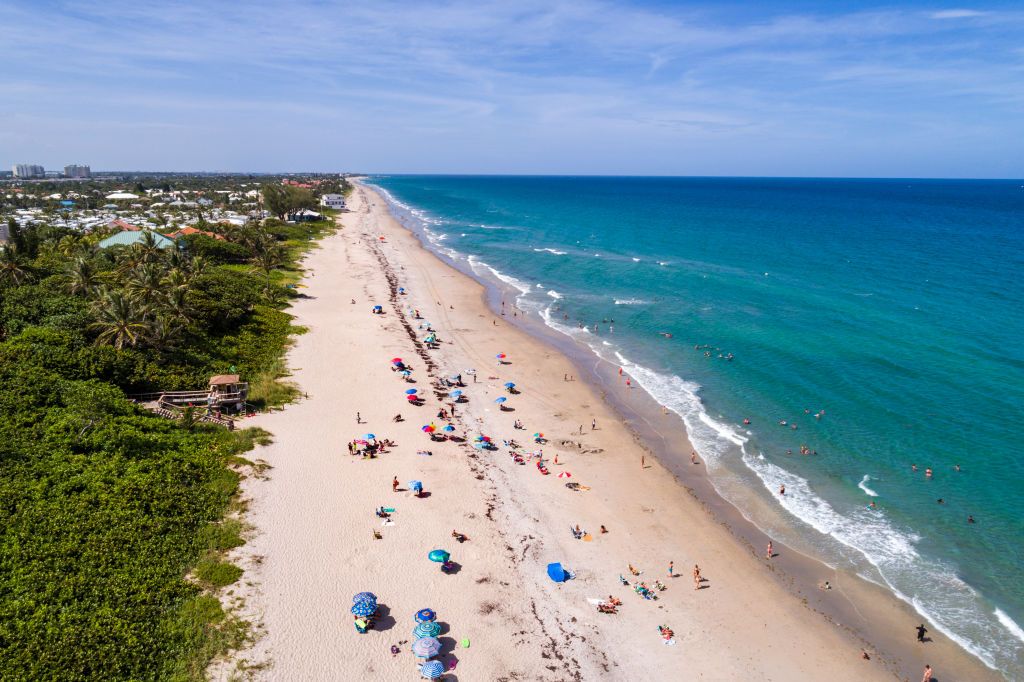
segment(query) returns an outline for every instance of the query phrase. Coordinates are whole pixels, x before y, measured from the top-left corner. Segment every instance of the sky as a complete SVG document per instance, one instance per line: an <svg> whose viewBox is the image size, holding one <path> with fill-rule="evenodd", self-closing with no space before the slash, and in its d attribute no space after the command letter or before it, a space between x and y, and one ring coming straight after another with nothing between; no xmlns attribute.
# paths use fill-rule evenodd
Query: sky
<svg viewBox="0 0 1024 682"><path fill-rule="evenodd" d="M90 164L94 170L304 171L394 173L580 174L1024 178L1024 3L959 4L908 2L624 2L616 0L457 0L433 2L298 0L275 2L192 2L5 0L0 5L0 166L36 162L54 170L70 163Z"/></svg>

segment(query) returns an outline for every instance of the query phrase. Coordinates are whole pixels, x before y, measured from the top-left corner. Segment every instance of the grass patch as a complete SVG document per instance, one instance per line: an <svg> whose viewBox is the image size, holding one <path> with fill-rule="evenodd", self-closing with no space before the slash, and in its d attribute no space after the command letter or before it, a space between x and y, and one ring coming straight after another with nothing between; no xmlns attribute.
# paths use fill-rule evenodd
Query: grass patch
<svg viewBox="0 0 1024 682"><path fill-rule="evenodd" d="M213 557L208 557L201 560L196 566L194 573L195 577L203 584L216 588L221 588L234 583L243 575L243 569L231 563L219 560Z"/></svg>

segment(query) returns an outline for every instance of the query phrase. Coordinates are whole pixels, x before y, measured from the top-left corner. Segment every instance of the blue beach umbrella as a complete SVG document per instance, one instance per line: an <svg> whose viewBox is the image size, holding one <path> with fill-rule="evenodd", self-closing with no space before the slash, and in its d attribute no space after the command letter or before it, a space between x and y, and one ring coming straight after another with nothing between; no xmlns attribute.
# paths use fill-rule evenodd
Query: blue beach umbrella
<svg viewBox="0 0 1024 682"><path fill-rule="evenodd" d="M496 398L494 402L499 404L503 403L507 401L507 398L502 396L503 397L500 397Z"/></svg>
<svg viewBox="0 0 1024 682"><path fill-rule="evenodd" d="M418 389L414 388L410 388L405 391L406 396L407 395L415 395L418 391Z"/></svg>
<svg viewBox="0 0 1024 682"><path fill-rule="evenodd" d="M430 658L437 655L441 649L441 643L435 637L426 637L415 640L410 647L412 651L418 658Z"/></svg>
<svg viewBox="0 0 1024 682"><path fill-rule="evenodd" d="M371 600L376 601L377 599L376 595L371 592L366 591L364 592L360 592L353 596L353 602L366 600L367 599Z"/></svg>
<svg viewBox="0 0 1024 682"><path fill-rule="evenodd" d="M419 669L422 677L431 680L440 678L444 674L445 670L444 664L440 661L436 660L432 660L424 663Z"/></svg>
<svg viewBox="0 0 1024 682"><path fill-rule="evenodd" d="M409 488L414 491L422 491L423 485L421 481L417 480L413 480L408 483Z"/></svg>
<svg viewBox="0 0 1024 682"><path fill-rule="evenodd" d="M414 620L419 623L426 622L434 621L436 617L436 613L432 609L427 608L417 611L414 616Z"/></svg>
<svg viewBox="0 0 1024 682"><path fill-rule="evenodd" d="M514 388L516 384L512 382L509 382L504 384L504 387L509 388Z"/></svg>
<svg viewBox="0 0 1024 682"><path fill-rule="evenodd" d="M377 609L377 604L373 601L360 601L353 604L351 608L351 613L357 616L366 617L373 615Z"/></svg>
<svg viewBox="0 0 1024 682"><path fill-rule="evenodd" d="M376 438L375 434L371 433L365 434L365 439L370 440L371 440Z"/></svg>
<svg viewBox="0 0 1024 682"><path fill-rule="evenodd" d="M431 637L436 637L441 631L441 627L438 623L430 621L432 622L421 622L415 626L412 633L414 637L418 638Z"/></svg>
<svg viewBox="0 0 1024 682"><path fill-rule="evenodd" d="M461 390L454 390L456 391L452 391L450 395L457 397L461 396L464 392Z"/></svg>
<svg viewBox="0 0 1024 682"><path fill-rule="evenodd" d="M432 562L441 563L448 561L450 557L450 553L445 550L441 549L436 549L431 551L428 555L428 557Z"/></svg>
<svg viewBox="0 0 1024 682"><path fill-rule="evenodd" d="M444 426L441 431L448 432L453 432L456 430L455 427L449 424L449 425Z"/></svg>

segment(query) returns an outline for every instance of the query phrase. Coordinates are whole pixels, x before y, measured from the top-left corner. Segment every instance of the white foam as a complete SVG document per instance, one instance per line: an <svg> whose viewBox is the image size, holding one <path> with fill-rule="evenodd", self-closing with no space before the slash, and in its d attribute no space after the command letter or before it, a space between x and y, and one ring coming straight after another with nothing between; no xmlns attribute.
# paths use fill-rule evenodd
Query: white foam
<svg viewBox="0 0 1024 682"><path fill-rule="evenodd" d="M1000 609L996 607L994 614L999 622L1018 640L1024 643L1024 630L1016 622Z"/></svg>
<svg viewBox="0 0 1024 682"><path fill-rule="evenodd" d="M858 484L858 488L865 492L868 496L877 497L879 494L872 489L866 484L872 479L869 475L865 475L862 479Z"/></svg>
<svg viewBox="0 0 1024 682"><path fill-rule="evenodd" d="M641 259L639 258L633 257L631 260L634 262L640 262Z"/></svg>
<svg viewBox="0 0 1024 682"><path fill-rule="evenodd" d="M640 299L634 299L615 299L614 302L615 305L641 305L648 304L648 301Z"/></svg>
<svg viewBox="0 0 1024 682"><path fill-rule="evenodd" d="M549 290L548 292L547 290L547 295L557 300L561 299L564 297L560 293L554 290Z"/></svg>
<svg viewBox="0 0 1024 682"><path fill-rule="evenodd" d="M555 249L549 248L534 248L533 251L538 253L545 252L555 255L561 256L563 255L567 255L567 252Z"/></svg>

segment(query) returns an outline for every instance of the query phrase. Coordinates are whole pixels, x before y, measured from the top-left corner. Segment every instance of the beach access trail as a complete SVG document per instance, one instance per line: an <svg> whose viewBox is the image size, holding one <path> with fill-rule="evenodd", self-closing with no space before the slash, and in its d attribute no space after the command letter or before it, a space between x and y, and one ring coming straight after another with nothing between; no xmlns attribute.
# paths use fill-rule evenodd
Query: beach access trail
<svg viewBox="0 0 1024 682"><path fill-rule="evenodd" d="M292 311L308 332L298 337L287 359L304 397L283 409L248 421L273 433L274 442L252 454L270 465L265 476L244 481L252 539L235 556L246 571L238 590L243 613L259 624L260 637L239 659L258 680L420 680L411 647L414 612L426 607L437 610L448 680L893 680L895 667L882 656L860 659L866 645L804 606L773 578L762 548L745 547L667 472L645 451L589 384L562 380L577 371L564 356L489 311L480 285L435 258L391 217L380 195L358 184L337 232L307 257L305 286ZM468 442L431 442L423 431L451 401L438 399L430 386L435 377L461 374L467 384L452 425ZM355 632L349 612L353 594L372 591L382 604L375 628L365 635ZM372 460L350 455L345 444L372 433L397 445ZM527 452L542 449L550 475L541 475L533 461L518 466L501 442L514 437ZM655 602L620 584L620 574L631 582L666 583ZM426 555L438 547L450 551L457 571L445 575ZM545 572L553 561L574 572L575 579L555 584ZM592 602L613 595L623 602L616 615L599 613ZM474 435L488 434L499 447L492 451L471 448ZM396 356L413 368L412 385L391 369ZM424 347L425 321L438 333L439 349ZM413 386L426 401L419 407L408 404L404 392ZM406 489L410 480L422 480L427 496L416 498ZM696 591L690 571L698 563L706 582ZM373 512L381 506L395 509L387 526ZM674 645L665 645L657 626L674 630ZM579 523L592 540L576 540L569 529ZM213 677L227 679L233 667L220 666ZM504 395L513 411L501 411L495 400ZM469 537L463 544L450 537L453 529ZM533 443L533 433L544 432L547 443ZM571 491L565 482L581 483L586 490ZM507 393L506 382L514 382L521 393ZM667 577L670 560L681 577ZM404 490L392 492L393 476Z"/></svg>

